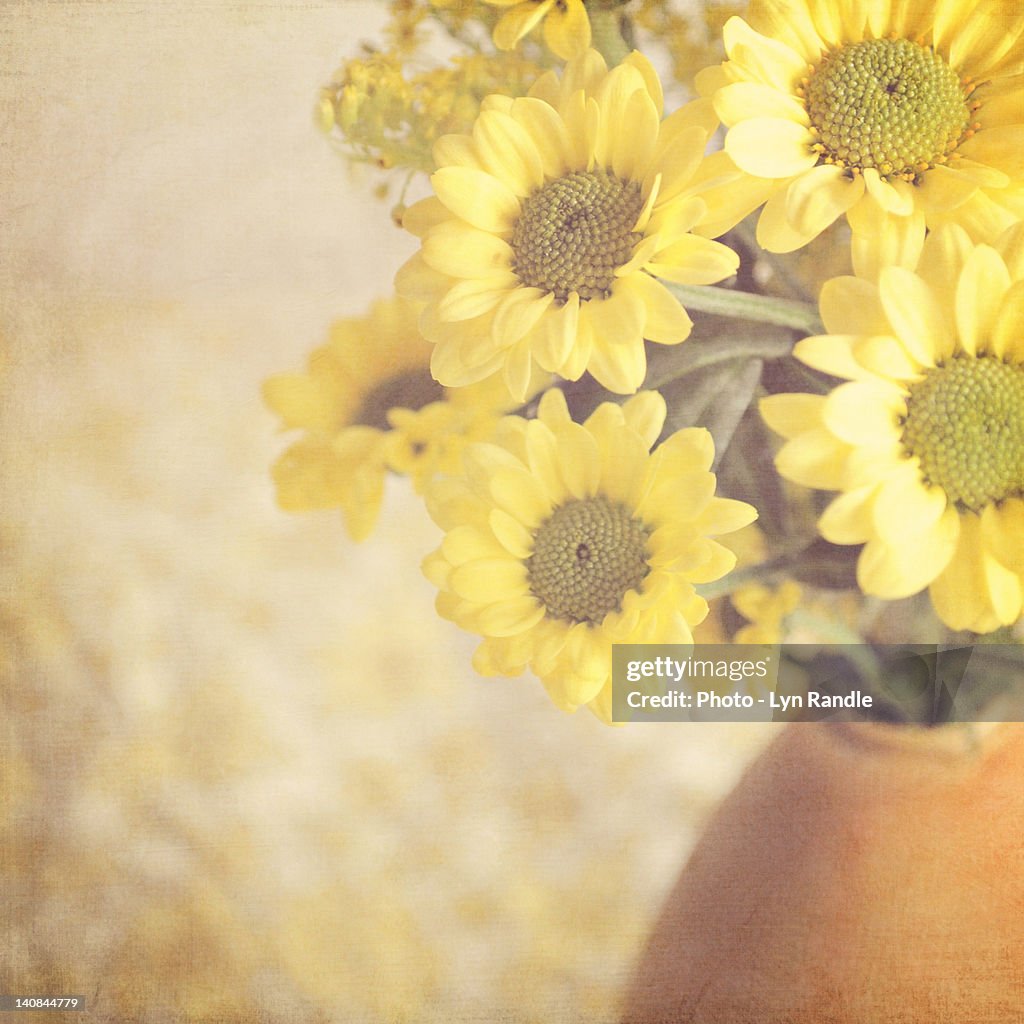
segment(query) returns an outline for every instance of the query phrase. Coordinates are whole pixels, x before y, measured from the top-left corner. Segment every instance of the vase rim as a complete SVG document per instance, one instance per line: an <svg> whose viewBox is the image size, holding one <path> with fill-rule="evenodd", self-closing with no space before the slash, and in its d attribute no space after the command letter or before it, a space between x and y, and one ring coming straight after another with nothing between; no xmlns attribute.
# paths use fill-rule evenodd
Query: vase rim
<svg viewBox="0 0 1024 1024"><path fill-rule="evenodd" d="M1024 723L1008 722L959 722L933 726L926 726L914 723L896 723L868 720L819 723L833 730L841 741L866 750L899 752L952 760L971 759L1000 744L1014 732L1024 729Z"/></svg>

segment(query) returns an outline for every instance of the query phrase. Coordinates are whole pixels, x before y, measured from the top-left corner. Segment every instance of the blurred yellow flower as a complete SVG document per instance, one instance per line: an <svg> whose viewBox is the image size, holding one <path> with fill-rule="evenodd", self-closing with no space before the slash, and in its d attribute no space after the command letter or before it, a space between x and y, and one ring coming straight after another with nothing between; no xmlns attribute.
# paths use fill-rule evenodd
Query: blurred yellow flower
<svg viewBox="0 0 1024 1024"><path fill-rule="evenodd" d="M713 98L715 110L727 129L724 155L716 157L716 169L724 172L730 161L739 172L709 200L713 209L710 233L720 232L765 202L756 230L759 243L772 252L799 249L845 213L853 229L858 272L873 273L887 262L913 263L926 230L950 221L963 225L977 242L993 237L1024 214L1024 110L1019 73L1024 69L1024 9L1001 0L939 0L932 4L854 0L823 4L808 0L754 0L745 18L732 17L723 30L728 61L697 76L698 91Z"/></svg>
<svg viewBox="0 0 1024 1024"><path fill-rule="evenodd" d="M889 600L909 596L927 587L938 616L951 628L988 632L1020 618L1024 596L1024 224L1017 224L992 245L973 245L963 229L951 225L928 236L916 273L901 267L883 269L878 283L851 277L833 279L821 292L821 312L828 334L798 343L794 354L809 366L846 380L828 395L788 394L765 398L760 405L768 425L788 439L775 461L783 476L807 486L839 491L818 522L823 537L836 544L865 544L858 561L858 581L863 591Z"/></svg>
<svg viewBox="0 0 1024 1024"><path fill-rule="evenodd" d="M431 363L435 377L447 386L463 386L501 369L512 395L524 397L533 364L573 381L587 371L612 392L629 394L641 387L646 371L644 340L673 345L686 339L693 324L676 298L657 278L685 284L711 284L734 273L739 260L727 246L689 233L705 209L691 184L715 121L709 104L688 105L663 121L661 87L651 65L637 53L609 72L598 53L591 51L568 66L561 81L552 73L541 77L527 98L488 97L470 135L445 136L434 148L439 169L431 178L436 195L410 207L403 223L423 240L421 248L400 270L396 282L400 292L427 304L419 326L436 346Z"/></svg>
<svg viewBox="0 0 1024 1024"><path fill-rule="evenodd" d="M323 131L333 133L352 160L369 162L382 169L409 168L429 173L436 169L430 150L438 138L449 133L468 131L479 113L482 99L499 89L511 96L524 95L542 70L539 66L520 53L455 55L444 66L421 69L402 49L349 59L335 74L332 81L320 90L314 118Z"/></svg>
<svg viewBox="0 0 1024 1024"><path fill-rule="evenodd" d="M567 60L577 57L591 45L591 28L584 0L484 0L492 6L508 9L494 28L493 39L499 49L510 50L539 23L543 22L545 44L558 56Z"/></svg>
<svg viewBox="0 0 1024 1024"><path fill-rule="evenodd" d="M434 473L457 471L461 447L469 440L489 436L501 415L516 405L497 377L455 394L442 388L429 374L430 346L420 335L417 326L418 307L400 298L376 301L366 316L340 320L332 326L329 341L312 352L306 373L282 373L269 378L262 389L266 403L281 417L285 429L302 429L305 435L284 452L272 468L280 506L289 511L340 508L351 538L363 541L371 532L379 515L387 470L408 474L419 490Z"/></svg>
<svg viewBox="0 0 1024 1024"><path fill-rule="evenodd" d="M483 637L473 664L484 675L517 675L530 666L559 708L571 711L585 704L606 721L611 717L611 656L613 643L691 643L693 627L707 615L707 604L693 585L720 578L732 568L736 557L711 537L739 529L757 516L746 503L716 497L712 439L706 429L681 429L650 453L663 427L667 407L659 394L644 391L621 406L604 402L582 425L572 422L562 392L554 388L543 395L536 420L508 417L501 422L494 443L466 446L462 477L437 479L427 490L428 509L446 534L441 546L424 563L425 574L439 589L437 608L442 616Z"/></svg>
<svg viewBox="0 0 1024 1024"><path fill-rule="evenodd" d="M750 583L739 588L730 596L734 609L749 622L737 630L734 637L735 643L764 644L778 644L784 641L784 625L786 617L798 607L802 594L802 589L796 581L786 580L777 586L771 587L758 583Z"/></svg>

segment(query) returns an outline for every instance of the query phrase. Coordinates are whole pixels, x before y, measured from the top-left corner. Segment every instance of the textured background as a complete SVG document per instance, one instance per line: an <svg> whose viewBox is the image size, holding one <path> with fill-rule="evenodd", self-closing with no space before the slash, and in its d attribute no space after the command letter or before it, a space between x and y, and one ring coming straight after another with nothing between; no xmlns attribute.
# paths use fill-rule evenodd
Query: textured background
<svg viewBox="0 0 1024 1024"><path fill-rule="evenodd" d="M710 810L769 735L764 726L676 725L607 729L589 715L562 716L532 680L479 681L468 666L471 641L437 618L417 563L435 541L434 529L408 490L393 484L379 531L362 547L348 543L334 514L290 516L276 510L267 468L283 444L258 395L263 376L299 366L334 317L361 313L412 248L310 124L316 87L383 22L379 3L33 2L0 4L0 179L2 183L0 503L0 744L0 993L84 994L97 1021L609 1021L651 919Z"/></svg>

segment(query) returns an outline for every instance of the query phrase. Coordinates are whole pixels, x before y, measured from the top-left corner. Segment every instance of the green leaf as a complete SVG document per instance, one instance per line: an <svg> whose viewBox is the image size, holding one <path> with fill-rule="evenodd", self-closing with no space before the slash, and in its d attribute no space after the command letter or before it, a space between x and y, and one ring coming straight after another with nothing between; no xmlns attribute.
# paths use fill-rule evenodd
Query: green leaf
<svg viewBox="0 0 1024 1024"><path fill-rule="evenodd" d="M702 368L718 363L744 358L756 358L766 360L777 360L789 355L793 346L792 332L770 327L757 331L723 332L721 320L703 319L695 322L690 338L684 344L669 347L656 345L648 346L648 371L643 385L646 390L660 390L670 382Z"/></svg>
<svg viewBox="0 0 1024 1024"><path fill-rule="evenodd" d="M759 383L763 362L759 359L743 358L708 364L659 388L669 407L663 437L685 427L699 426L709 430L715 442L715 469L728 448L736 427L750 405Z"/></svg>
<svg viewBox="0 0 1024 1024"><path fill-rule="evenodd" d="M799 561L791 568L791 575L799 582L827 589L857 589L856 564L862 549L862 545L835 545L819 537L803 553Z"/></svg>
<svg viewBox="0 0 1024 1024"><path fill-rule="evenodd" d="M772 456L775 444L756 407L752 404L743 415L733 435L731 443L720 459L718 467L718 494L744 501L759 509L758 525L770 540L777 537L792 538L795 531L794 518L788 504L781 479L775 468Z"/></svg>

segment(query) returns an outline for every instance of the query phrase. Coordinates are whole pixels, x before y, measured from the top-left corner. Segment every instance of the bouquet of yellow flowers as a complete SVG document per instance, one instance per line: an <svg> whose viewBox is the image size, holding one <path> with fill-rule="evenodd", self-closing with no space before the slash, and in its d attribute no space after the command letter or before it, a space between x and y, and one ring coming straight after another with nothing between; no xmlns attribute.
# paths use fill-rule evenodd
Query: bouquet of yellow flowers
<svg viewBox="0 0 1024 1024"><path fill-rule="evenodd" d="M273 468L281 506L291 510L338 507L354 540L372 532L388 472L408 475L445 536L422 568L437 589L438 613L482 638L473 662L480 674L536 674L557 706L610 718L613 644L826 640L843 643L1020 641L1024 583L1024 9L1005 0L831 0L754 0L745 10L718 3L685 18L663 0L393 0L386 40L347 62L320 94L317 119L349 160L373 166L398 222L420 245L365 317L338 322L305 371L268 379L264 396L286 427L303 432Z"/></svg>

